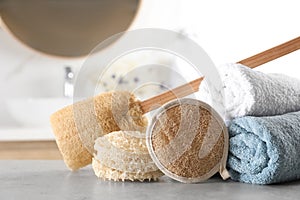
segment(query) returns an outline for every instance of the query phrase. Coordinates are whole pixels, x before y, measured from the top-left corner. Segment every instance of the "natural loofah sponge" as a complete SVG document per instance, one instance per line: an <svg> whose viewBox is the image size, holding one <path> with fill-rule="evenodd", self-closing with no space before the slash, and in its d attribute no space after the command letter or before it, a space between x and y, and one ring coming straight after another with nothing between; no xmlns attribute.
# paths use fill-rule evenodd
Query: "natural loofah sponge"
<svg viewBox="0 0 300 200"><path fill-rule="evenodd" d="M206 180L219 171L224 179L230 177L226 169L225 170L228 148L228 134L226 126L221 118L209 105L194 99L183 99L173 101L161 107L153 117L152 122L147 130L147 143L151 157L159 168L167 175L176 180L186 183L198 182Z"/></svg>
<svg viewBox="0 0 300 200"><path fill-rule="evenodd" d="M51 117L51 123L54 134L55 134L56 142L64 160L65 164L72 170L76 170L87 165L91 163L92 159L92 156L83 145L80 138L76 128L73 112L73 106L68 106L55 113Z"/></svg>
<svg viewBox="0 0 300 200"><path fill-rule="evenodd" d="M126 130L132 130L145 131L147 123L147 119L143 117L143 113L140 106L140 102L136 99L134 95L128 92L122 91L114 91L101 94L95 97L81 101L60 110L53 114L50 119L53 131L55 135L57 144L60 151L66 164L70 169L75 170L85 166L92 162L92 155L94 151L94 142L97 138L113 131Z"/></svg>
<svg viewBox="0 0 300 200"><path fill-rule="evenodd" d="M112 168L107 167L103 165L97 160L93 158L93 160L92 165L96 176L105 180L122 181L128 180L133 181L140 181L142 182L146 180L151 181L156 181L159 177L163 175L161 171L157 170L152 172L144 173L143 174L126 172L117 170Z"/></svg>
<svg viewBox="0 0 300 200"><path fill-rule="evenodd" d="M112 180L123 180L130 180L132 181L137 180L141 181L148 180L155 180L159 177L163 175L158 169L155 164L152 160L150 156L146 145L145 134L137 131L117 131L108 134L104 136L97 139L95 143L95 147L96 153L93 160L93 168L96 175L100 178Z"/></svg>

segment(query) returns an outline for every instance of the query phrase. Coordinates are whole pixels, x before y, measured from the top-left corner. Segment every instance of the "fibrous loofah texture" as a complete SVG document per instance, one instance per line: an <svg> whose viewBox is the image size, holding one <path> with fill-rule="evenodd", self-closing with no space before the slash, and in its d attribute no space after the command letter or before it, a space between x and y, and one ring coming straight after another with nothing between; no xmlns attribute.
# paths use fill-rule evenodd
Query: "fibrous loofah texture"
<svg viewBox="0 0 300 200"><path fill-rule="evenodd" d="M79 137L76 127L74 119L73 110L73 106L68 106L55 113L51 117L51 123L54 134L55 134L56 142L64 160L65 164L72 170L76 170L87 165L91 163L92 159L92 156L83 145Z"/></svg>
<svg viewBox="0 0 300 200"><path fill-rule="evenodd" d="M154 117L156 119L152 127L150 137L151 138L149 147L154 160L161 170L172 178L182 182L197 182L206 180L214 174L219 171L224 175L226 162L228 146L228 134L225 125L217 113L210 109L210 107L202 102L192 99L183 99L182 102L175 101L165 106L159 114ZM229 178L225 176L222 178Z"/></svg>
<svg viewBox="0 0 300 200"><path fill-rule="evenodd" d="M124 91L115 91L111 92L104 93L89 100L83 103L78 103L74 105L74 110L77 129L81 139L85 147L92 153L94 152L94 142L97 138L114 131L125 130L141 131L144 132L147 125L147 121L143 114L139 101L137 101L134 95L128 92Z"/></svg>
<svg viewBox="0 0 300 200"><path fill-rule="evenodd" d="M164 174L159 170L154 171L146 173L131 173L127 172L119 171L115 169L110 168L103 165L97 160L94 157L93 160L92 165L96 176L99 178L106 180L120 181L124 181L128 180L133 181L142 181L140 182L147 181L158 181L156 180Z"/></svg>
<svg viewBox="0 0 300 200"><path fill-rule="evenodd" d="M56 137L56 141L60 151L66 164L70 169L75 170L90 164L92 160L94 141L99 137L113 131L124 130L136 130L143 131L146 129L147 121L142 115L144 115L140 107L140 103L135 99L134 95L128 92L120 91L114 91L112 92L104 93L92 98L87 99L76 103L73 105L63 108L52 115L50 119L53 131Z"/></svg>
<svg viewBox="0 0 300 200"><path fill-rule="evenodd" d="M148 152L145 139L145 134L137 131L117 131L98 138L95 143L95 149L97 153L94 158L101 163L101 172L94 172L103 178L107 178L108 174L113 173L114 177L113 180L142 180L151 178L156 178L162 175L151 158ZM103 172L108 168L108 172Z"/></svg>
<svg viewBox="0 0 300 200"><path fill-rule="evenodd" d="M98 138L95 143L95 149L98 153L97 152L96 158L101 161L101 164L108 166L117 170L130 172L135 173L144 173L158 170L155 164L152 160L148 152L145 139L145 135L139 132L129 131L119 131L117 132L113 132L103 137Z"/></svg>

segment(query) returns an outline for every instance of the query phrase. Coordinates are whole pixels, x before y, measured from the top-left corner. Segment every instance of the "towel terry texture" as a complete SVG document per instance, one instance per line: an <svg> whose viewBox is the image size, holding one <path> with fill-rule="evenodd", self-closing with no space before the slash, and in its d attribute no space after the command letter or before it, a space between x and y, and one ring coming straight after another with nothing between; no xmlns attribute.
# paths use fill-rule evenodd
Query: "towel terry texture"
<svg viewBox="0 0 300 200"><path fill-rule="evenodd" d="M230 173L232 179L238 181L255 184L268 184L277 183L300 179L300 111L287 114L269 117L252 117L250 116L234 119L229 127L230 142L229 149L228 165Z"/></svg>
<svg viewBox="0 0 300 200"><path fill-rule="evenodd" d="M223 87L220 88L212 87L217 84L207 82L201 85L199 89L200 99L209 104L217 110L224 117L227 125L234 118L248 115L257 116L267 116L278 115L290 112L299 111L300 109L300 80L280 74L266 74L249 68L240 64L227 64L219 67L219 74ZM220 110L221 107L224 110Z"/></svg>

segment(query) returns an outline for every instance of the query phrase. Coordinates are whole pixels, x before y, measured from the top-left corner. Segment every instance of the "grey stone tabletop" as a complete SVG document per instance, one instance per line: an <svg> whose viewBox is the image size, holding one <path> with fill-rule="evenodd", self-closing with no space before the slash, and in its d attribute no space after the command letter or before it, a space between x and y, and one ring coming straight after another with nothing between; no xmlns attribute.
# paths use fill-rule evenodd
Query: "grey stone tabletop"
<svg viewBox="0 0 300 200"><path fill-rule="evenodd" d="M74 200L97 199L125 200L144 199L161 199L165 200L182 199L208 199L213 200L217 199L230 200L252 200L256 199L271 200L286 200L299 199L300 195L300 181L282 184L264 186L247 184L230 181L223 181L219 178L215 177L203 183L193 184L185 184L174 181L165 176L160 178L158 182L123 182L103 181L98 179L94 174L90 166L75 172L72 172L67 169L62 161L0 161L0 200L27 199L33 200L48 199L70 199Z"/></svg>

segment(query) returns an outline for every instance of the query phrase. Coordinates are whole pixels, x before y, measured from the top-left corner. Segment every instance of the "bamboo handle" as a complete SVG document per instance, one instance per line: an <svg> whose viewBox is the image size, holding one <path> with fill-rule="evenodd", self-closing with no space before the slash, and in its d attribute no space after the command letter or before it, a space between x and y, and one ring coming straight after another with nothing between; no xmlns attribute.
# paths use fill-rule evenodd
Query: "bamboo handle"
<svg viewBox="0 0 300 200"><path fill-rule="evenodd" d="M178 98L184 97L193 93L197 92L202 81L205 77L201 77L186 84L180 86L168 91L161 94L148 99L141 102L141 107L144 113L151 111L172 100ZM238 62L236 62L247 66L251 68L254 68L268 62L276 59L292 52L300 49L300 36L294 39L279 45L267 50L245 59Z"/></svg>
<svg viewBox="0 0 300 200"><path fill-rule="evenodd" d="M267 50L245 59L238 62L239 63L247 66L251 68L255 68L256 67L283 56L292 52L300 49L300 37L298 37L296 38L291 40L280 45L279 45Z"/></svg>

